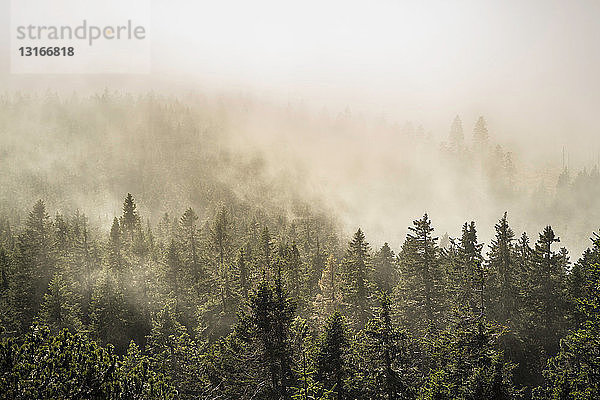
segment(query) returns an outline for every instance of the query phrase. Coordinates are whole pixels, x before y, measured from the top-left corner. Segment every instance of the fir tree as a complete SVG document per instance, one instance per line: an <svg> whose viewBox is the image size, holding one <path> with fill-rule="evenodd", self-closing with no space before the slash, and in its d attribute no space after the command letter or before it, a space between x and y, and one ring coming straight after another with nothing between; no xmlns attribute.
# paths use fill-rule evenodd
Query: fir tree
<svg viewBox="0 0 600 400"><path fill-rule="evenodd" d="M17 255L15 272L10 294L12 304L17 312L22 327L28 327L37 313L39 305L47 288L51 278L55 271L52 232L51 222L43 201L39 199L34 206L27 219L24 231L19 237L17 245Z"/></svg>
<svg viewBox="0 0 600 400"><path fill-rule="evenodd" d="M336 400L344 399L346 390L344 382L346 377L346 352L349 344L342 315L338 312L334 312L330 317L326 323L324 332L320 340L319 346L317 350L316 361L317 372L316 377L325 390L330 390Z"/></svg>
<svg viewBox="0 0 600 400"><path fill-rule="evenodd" d="M392 400L413 399L416 393L417 373L411 358L410 344L406 333L395 327L392 321L391 303L387 293L383 292L378 297L379 304L375 317L370 320L365 329L364 335L365 337L363 346L364 350L361 354L369 377L366 381L369 383L368 392L369 398L378 398Z"/></svg>
<svg viewBox="0 0 600 400"><path fill-rule="evenodd" d="M123 354L127 349L129 342L127 336L129 320L127 306L125 302L124 296L120 289L118 284L113 276L109 271L104 270L95 285L92 296L90 307L90 314L92 333L104 344L110 343L115 346L118 353Z"/></svg>
<svg viewBox="0 0 600 400"><path fill-rule="evenodd" d="M363 327L367 321L370 312L369 305L371 270L369 251L369 246L361 229L358 229L349 243L342 264L342 273L344 281L342 289L344 300L349 307L351 312L355 319L357 326Z"/></svg>
<svg viewBox="0 0 600 400"><path fill-rule="evenodd" d="M378 290L390 293L392 289L396 286L398 280L395 254L390 248L387 241L375 255L373 263L374 265L374 281L378 289Z"/></svg>
<svg viewBox="0 0 600 400"><path fill-rule="evenodd" d="M57 333L64 329L68 329L73 332L77 332L83 328L81 320L81 312L78 300L76 296L70 288L68 283L61 274L56 273L50 282L47 293L44 296L39 315L39 322L48 326L53 333Z"/></svg>
<svg viewBox="0 0 600 400"><path fill-rule="evenodd" d="M289 399L292 380L290 329L294 312L294 306L286 296L283 290L280 279L278 277L273 286L263 280L250 298L250 311L246 324L250 328L247 334L259 347L264 368L268 375L270 383L270 388L267 398L274 398Z"/></svg>
<svg viewBox="0 0 600 400"><path fill-rule="evenodd" d="M528 308L534 325L532 329L542 334L544 338L541 344L546 354L554 355L558 349L559 340L564 331L565 295L565 271L561 263L561 255L552 250L552 244L561 241L555 235L551 227L547 226L539 236L533 256L532 269L529 279Z"/></svg>
<svg viewBox="0 0 600 400"><path fill-rule="evenodd" d="M516 316L519 293L518 287L516 281L519 277L515 257L516 259L514 243L515 236L507 221L507 212L503 216L495 226L495 236L490 245L488 268L490 275L489 284L490 288L489 293L490 300L491 314L498 322L505 324L510 321Z"/></svg>
<svg viewBox="0 0 600 400"><path fill-rule="evenodd" d="M134 234L139 227L140 219L136 209L137 207L131 193L128 193L124 201L123 208L123 212L120 223L123 230L127 234L130 241L133 241Z"/></svg>
<svg viewBox="0 0 600 400"><path fill-rule="evenodd" d="M401 273L403 277L399 290L400 299L407 324L422 332L435 332L440 326L442 321L443 299L442 287L443 277L439 257L439 249L437 245L437 238L432 235L434 230L431 226L431 222L426 213L422 218L413 222L414 226L409 228L410 231L402 247L401 260Z"/></svg>
<svg viewBox="0 0 600 400"><path fill-rule="evenodd" d="M466 309L475 314L479 314L483 312L483 302L482 293L484 282L483 257L481 253L483 245L478 243L475 225L473 221L469 224L465 223L462 229L462 235L460 240L460 244L457 249L457 255L458 261L455 265L454 278L457 296L456 301L459 306L466 307Z"/></svg>

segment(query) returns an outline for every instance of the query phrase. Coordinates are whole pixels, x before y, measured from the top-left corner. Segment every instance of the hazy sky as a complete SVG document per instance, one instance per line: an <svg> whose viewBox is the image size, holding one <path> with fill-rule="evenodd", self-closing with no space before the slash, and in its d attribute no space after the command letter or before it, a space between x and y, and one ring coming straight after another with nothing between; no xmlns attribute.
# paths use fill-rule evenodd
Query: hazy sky
<svg viewBox="0 0 600 400"><path fill-rule="evenodd" d="M150 32L153 54L153 76L64 76L49 80L39 76L8 76L8 61L2 60L3 86L9 89L59 87L92 81L95 85L118 88L149 84L156 88L212 88L239 91L288 100L301 100L318 108L326 105L335 109L367 110L401 122L408 119L423 123L428 129L445 134L454 115L461 114L467 122L481 114L486 115L496 136L523 139L522 143L533 146L540 141L555 142L558 149L568 140L572 150L591 154L582 156L593 158L600 142L595 113L600 103L600 23L600 2L596 1L382 1L264 1L176 1L153 1ZM8 0L1 0L0 22L5 28L1 43L6 58L8 26ZM592 146L582 144L592 140Z"/></svg>

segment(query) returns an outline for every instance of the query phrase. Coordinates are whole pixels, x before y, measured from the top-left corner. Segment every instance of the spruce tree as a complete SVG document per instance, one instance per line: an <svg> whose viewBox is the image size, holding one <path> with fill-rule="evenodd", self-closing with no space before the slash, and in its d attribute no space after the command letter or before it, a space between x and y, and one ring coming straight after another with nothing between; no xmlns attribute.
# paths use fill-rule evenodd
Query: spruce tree
<svg viewBox="0 0 600 400"><path fill-rule="evenodd" d="M128 193L124 201L123 206L123 212L120 223L123 230L126 233L129 240L133 241L135 232L139 227L140 223L140 219L138 213L136 209L137 207L131 193Z"/></svg>
<svg viewBox="0 0 600 400"><path fill-rule="evenodd" d="M483 244L478 243L475 224L472 220L471 224L466 223L463 225L461 238L456 249L456 257L452 279L454 283L455 303L467 311L477 315L483 312L483 302L482 293L484 282L483 258L481 253Z"/></svg>
<svg viewBox="0 0 600 400"><path fill-rule="evenodd" d="M336 311L330 317L327 321L317 350L316 361L317 372L316 377L325 390L330 390L335 400L340 400L345 398L346 388L344 382L347 374L346 367L347 350L349 343L347 336L346 329L342 315Z"/></svg>
<svg viewBox="0 0 600 400"><path fill-rule="evenodd" d="M371 288L371 262L370 264L369 246L361 229L358 229L349 243L342 264L342 271L343 281L342 292L344 300L354 318L354 321L358 327L363 327L367 321L370 313L369 304L369 299Z"/></svg>
<svg viewBox="0 0 600 400"><path fill-rule="evenodd" d="M528 307L533 326L531 328L536 331L535 335L540 335L545 338L539 343L547 355L554 355L557 351L560 338L564 332L564 328L566 305L565 299L566 291L566 273L561 262L562 258L560 254L552 250L552 245L560 240L554 233L551 227L547 226L539 236L533 256L531 274L529 278L529 291L527 295Z"/></svg>
<svg viewBox="0 0 600 400"><path fill-rule="evenodd" d="M14 278L11 282L10 294L11 302L18 316L22 328L28 327L37 312L49 282L55 271L55 265L51 222L43 201L39 200L35 204L27 219L24 231L19 237L17 244L17 254Z"/></svg>
<svg viewBox="0 0 600 400"><path fill-rule="evenodd" d="M514 319L518 310L517 305L517 300L520 294L517 281L520 277L517 270L515 248L515 236L507 221L507 213L505 212L503 216L495 226L495 236L491 243L488 255L489 260L488 264L489 276L489 297L490 315L500 323L505 324Z"/></svg>
<svg viewBox="0 0 600 400"><path fill-rule="evenodd" d="M364 342L361 347L361 357L364 361L368 376L368 391L369 398L378 398L390 400L413 399L416 394L417 372L413 365L415 361L411 357L411 351L407 333L398 329L392 322L391 302L387 293L383 292L378 295L378 305L376 315L370 320L365 329L364 336Z"/></svg>
<svg viewBox="0 0 600 400"><path fill-rule="evenodd" d="M108 270L103 270L94 288L90 306L90 323L93 336L100 340L103 344L111 343L119 354L123 354L128 347L129 341L127 334L130 322L126 303L122 292L113 274Z"/></svg>
<svg viewBox="0 0 600 400"><path fill-rule="evenodd" d="M387 241L376 254L373 259L374 269L374 274L373 279L379 291L384 291L388 293L396 286L398 280L397 271L396 258Z"/></svg>
<svg viewBox="0 0 600 400"><path fill-rule="evenodd" d="M260 350L261 361L267 374L270 384L270 389L265 398L271 398L290 399L290 389L292 382L292 360L290 336L290 328L292 324L295 306L287 297L282 287L280 278L277 277L274 286L263 280L250 298L250 312L244 324L250 325L249 334L252 341L257 345Z"/></svg>
<svg viewBox="0 0 600 400"><path fill-rule="evenodd" d="M399 289L399 298L407 326L423 333L428 332L433 333L441 326L443 318L444 301L443 292L443 273L440 263L439 255L440 251L437 245L437 237L432 236L433 230L427 213L422 218L413 222L414 227L409 227L410 231L403 245L400 257L401 267L400 273L403 277Z"/></svg>
<svg viewBox="0 0 600 400"><path fill-rule="evenodd" d="M73 332L76 332L83 328L81 320L81 309L77 297L71 289L69 283L65 280L61 274L56 272L50 283L41 305L39 316L39 322L49 327L50 331L55 334L59 332L63 329L68 329Z"/></svg>

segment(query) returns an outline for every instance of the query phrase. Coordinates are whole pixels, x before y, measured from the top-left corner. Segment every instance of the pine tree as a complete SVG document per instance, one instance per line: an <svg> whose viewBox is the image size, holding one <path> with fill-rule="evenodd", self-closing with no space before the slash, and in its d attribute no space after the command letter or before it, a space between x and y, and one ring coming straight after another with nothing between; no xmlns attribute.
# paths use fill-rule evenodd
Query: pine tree
<svg viewBox="0 0 600 400"><path fill-rule="evenodd" d="M110 271L104 270L95 285L92 296L90 307L90 312L91 328L94 335L103 344L111 343L119 354L123 354L127 349L129 342L127 335L129 324L128 312L123 293L121 291L117 282Z"/></svg>
<svg viewBox="0 0 600 400"><path fill-rule="evenodd" d="M342 315L336 311L330 317L326 323L324 332L320 340L319 346L317 350L316 361L316 366L317 370L316 379L320 382L324 389L332 391L333 397L337 400L344 399L346 390L344 383L346 375L346 354L349 343Z"/></svg>
<svg viewBox="0 0 600 400"><path fill-rule="evenodd" d="M515 250L514 244L515 236L507 221L507 213L505 212L503 216L495 226L495 237L492 241L488 255L489 260L488 264L488 268L490 276L489 283L489 296L490 314L494 319L503 324L507 323L516 317L519 293L518 287L516 282L520 277L517 270Z"/></svg>
<svg viewBox="0 0 600 400"><path fill-rule="evenodd" d="M39 200L35 204L27 219L24 231L19 237L17 244L17 257L14 278L11 283L10 294L11 302L18 316L22 328L28 327L36 314L51 278L55 272L52 231L51 222L43 201Z"/></svg>
<svg viewBox="0 0 600 400"><path fill-rule="evenodd" d="M138 214L136 209L137 207L131 193L128 193L124 201L123 208L123 212L120 223L123 230L127 234L130 241L133 241L135 232L139 228L140 222L140 218Z"/></svg>
<svg viewBox="0 0 600 400"><path fill-rule="evenodd" d="M316 369L311 356L315 350L315 343L309 325L306 320L297 316L292 325L292 341L294 349L294 373L297 378L296 385L292 387L292 399L303 400L314 399L325 400L330 398L328 391L324 391L322 387L316 380Z"/></svg>
<svg viewBox="0 0 600 400"><path fill-rule="evenodd" d="M431 226L431 222L426 213L422 218L413 222L414 227L409 227L410 231L402 247L402 251L400 256L401 264L400 272L403 277L399 289L399 294L406 325L412 327L421 332L435 332L440 326L443 318L442 311L444 307L442 290L443 276L439 256L440 249L437 245L437 238L432 235L434 230Z"/></svg>
<svg viewBox="0 0 600 400"><path fill-rule="evenodd" d="M250 298L250 312L244 325L251 326L247 334L255 344L259 346L261 360L270 382L270 388L267 398L274 398L289 399L292 380L292 362L290 335L290 329L294 313L294 305L286 296L279 278L276 278L274 286L263 280L259 285L256 291Z"/></svg>
<svg viewBox="0 0 600 400"><path fill-rule="evenodd" d="M66 277L74 283L74 289L81 302L82 319L84 323L89 323L89 307L91 300L93 285L93 276L100 264L100 258L97 247L94 242L90 237L86 217L77 213L75 216L77 222L74 222L72 251L69 260L69 264L68 273ZM111 261L109 255L109 262Z"/></svg>
<svg viewBox="0 0 600 400"><path fill-rule="evenodd" d="M229 307L232 302L231 273L226 262L229 255L229 250L231 238L231 222L228 217L226 207L222 206L217 213L211 229L211 238L217 258L217 264L216 275L219 279L220 289L220 294L223 312L229 313Z"/></svg>
<svg viewBox="0 0 600 400"><path fill-rule="evenodd" d="M370 320L365 329L364 336L364 343L361 347L361 358L365 359L364 363L369 377L367 381L371 387L367 387L369 398L378 398L390 400L413 399L416 393L417 372L413 365L414 361L411 356L407 334L394 326L391 313L391 303L387 293L383 292L379 296L378 310L374 318Z"/></svg>
<svg viewBox="0 0 600 400"><path fill-rule="evenodd" d="M528 306L533 325L532 329L536 331L536 335L541 335L545 339L540 344L547 355L554 355L557 351L560 338L564 332L564 318L566 307L565 295L566 291L565 283L566 279L566 272L561 264L562 256L551 249L552 244L561 241L555 235L551 227L547 226L539 236L533 256L532 269L529 279L529 291L527 295Z"/></svg>
<svg viewBox="0 0 600 400"><path fill-rule="evenodd" d="M154 316L151 330L147 338L147 349L157 361L160 372L169 377L171 383L176 387L180 399L196 399L204 395L206 383L199 367L203 361L201 355L202 347L195 343L183 327L177 320L174 303L168 301L160 311Z"/></svg>
<svg viewBox="0 0 600 400"><path fill-rule="evenodd" d="M460 243L457 248L457 261L454 266L453 277L455 288L456 298L455 303L476 315L483 313L483 302L482 293L484 281L483 258L481 253L483 244L478 243L475 224L472 220L471 224L466 223L463 225Z"/></svg>
<svg viewBox="0 0 600 400"><path fill-rule="evenodd" d="M394 252L390 248L387 241L375 255L373 263L374 265L374 281L378 289L378 290L390 293L392 289L396 286L398 279L396 261Z"/></svg>
<svg viewBox="0 0 600 400"><path fill-rule="evenodd" d="M325 267L327 259L327 254L323 250L321 245L321 241L318 235L315 240L315 247L311 257L310 258L310 264L308 262L306 276L307 274L307 292L311 295L317 294L319 287L319 283L322 276L322 273Z"/></svg>
<svg viewBox="0 0 600 400"><path fill-rule="evenodd" d="M54 233L55 240L54 244L58 254L60 257L65 258L68 253L70 245L70 232L68 224L65 219L62 215L57 213L54 221L55 235Z"/></svg>
<svg viewBox="0 0 600 400"><path fill-rule="evenodd" d="M48 291L45 295L40 309L39 318L40 323L48 326L51 332L57 333L66 328L74 332L76 332L83 328L81 320L81 312L78 300L76 296L70 288L68 283L61 274L55 273L48 287Z"/></svg>
<svg viewBox="0 0 600 400"><path fill-rule="evenodd" d="M344 300L353 316L358 327L363 327L367 321L370 313L369 304L369 299L371 287L371 268L369 252L369 246L361 229L358 229L349 243L342 264L342 271L343 281L342 292Z"/></svg>

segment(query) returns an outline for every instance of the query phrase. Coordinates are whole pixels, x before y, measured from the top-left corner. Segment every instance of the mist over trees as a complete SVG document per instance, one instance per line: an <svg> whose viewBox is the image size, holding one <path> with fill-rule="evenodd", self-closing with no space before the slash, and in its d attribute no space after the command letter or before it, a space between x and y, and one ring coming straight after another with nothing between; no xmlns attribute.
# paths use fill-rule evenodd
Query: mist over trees
<svg viewBox="0 0 600 400"><path fill-rule="evenodd" d="M526 232L516 228L512 208L500 211L490 227L469 218L447 231L438 229L435 216L422 210L404 223L405 237L388 237L383 245L369 239L370 231L357 226L349 233L332 208L317 199L304 181L272 168L270 155L261 155L231 133L241 121L213 104L191 107L179 101L105 93L87 99L17 96L4 98L2 112L0 227L0 394L2 398L253 399L597 399L600 395L599 321L600 237L594 212L597 168L573 177L567 168L558 179L556 194L534 192L528 200L542 219L550 209L568 226L589 227L581 256L563 247L561 224ZM447 143L437 144L419 129L398 134L415 156L435 153L452 174L465 174L458 182L458 193L484 180L488 185L484 191L501 205L505 199L521 198L519 172L510 153L496 145L484 118L475 121L471 141L459 116L452 122ZM343 132L355 131L347 115L335 121ZM415 163L404 176L409 183L422 177ZM480 239L483 228L492 231L491 241Z"/></svg>

